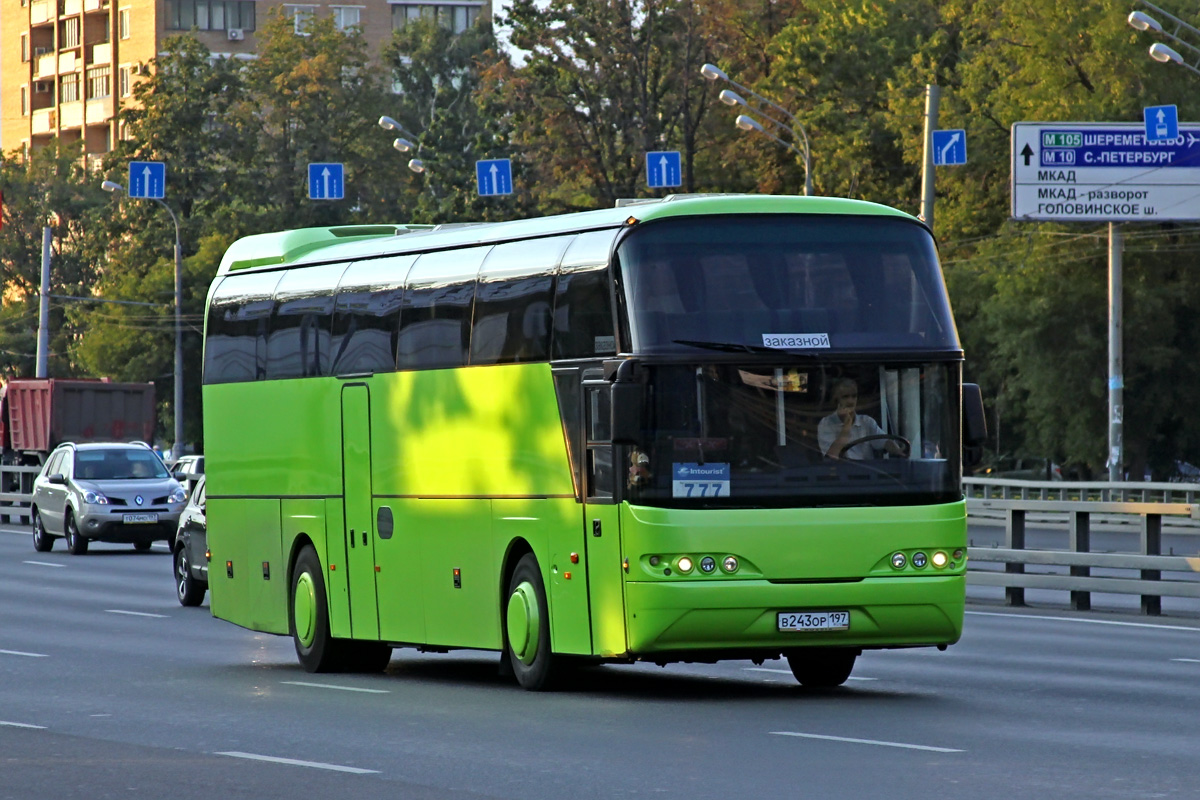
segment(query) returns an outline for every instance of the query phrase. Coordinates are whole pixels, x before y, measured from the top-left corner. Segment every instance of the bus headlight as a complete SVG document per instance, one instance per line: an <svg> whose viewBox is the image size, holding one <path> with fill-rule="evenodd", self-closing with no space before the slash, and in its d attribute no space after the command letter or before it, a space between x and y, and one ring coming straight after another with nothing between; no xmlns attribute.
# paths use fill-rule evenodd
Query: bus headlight
<svg viewBox="0 0 1200 800"><path fill-rule="evenodd" d="M891 565L896 569L903 569L907 563L907 556L902 552L895 552L891 558Z"/></svg>
<svg viewBox="0 0 1200 800"><path fill-rule="evenodd" d="M935 568L944 568L948 562L948 557L946 553L942 551L936 551L932 557L932 563Z"/></svg>
<svg viewBox="0 0 1200 800"><path fill-rule="evenodd" d="M694 565L692 559L687 556L682 556L677 561L676 566L679 572L683 573L687 573L692 570Z"/></svg>
<svg viewBox="0 0 1200 800"><path fill-rule="evenodd" d="M723 570L728 573L733 573L738 569L739 565L738 559L734 556L730 555L725 557L722 563Z"/></svg>
<svg viewBox="0 0 1200 800"><path fill-rule="evenodd" d="M716 567L716 560L710 556L704 556L700 563L700 570L707 574L712 573Z"/></svg>
<svg viewBox="0 0 1200 800"><path fill-rule="evenodd" d="M927 557L925 553L919 551L912 554L912 565L917 568L924 568L927 563Z"/></svg>

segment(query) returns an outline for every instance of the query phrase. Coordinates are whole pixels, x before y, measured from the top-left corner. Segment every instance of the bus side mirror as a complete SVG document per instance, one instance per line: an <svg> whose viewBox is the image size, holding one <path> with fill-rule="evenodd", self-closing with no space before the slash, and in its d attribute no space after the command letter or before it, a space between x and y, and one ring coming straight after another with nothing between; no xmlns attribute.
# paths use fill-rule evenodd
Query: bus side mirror
<svg viewBox="0 0 1200 800"><path fill-rule="evenodd" d="M614 383L611 387L611 442L618 444L635 444L639 442L642 429L644 386L639 383Z"/></svg>
<svg viewBox="0 0 1200 800"><path fill-rule="evenodd" d="M962 383L962 405L964 426L963 462L965 466L974 466L982 460L983 446L987 439L986 417L979 385L971 383Z"/></svg>

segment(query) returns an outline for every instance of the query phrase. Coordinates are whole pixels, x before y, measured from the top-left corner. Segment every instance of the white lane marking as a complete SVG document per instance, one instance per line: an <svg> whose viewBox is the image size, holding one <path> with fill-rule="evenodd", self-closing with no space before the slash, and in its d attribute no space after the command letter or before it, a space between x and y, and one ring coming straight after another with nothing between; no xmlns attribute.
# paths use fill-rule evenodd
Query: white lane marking
<svg viewBox="0 0 1200 800"><path fill-rule="evenodd" d="M773 673L789 675L793 675L792 671L783 669L759 667L751 667L749 668L743 668L747 671ZM877 678L863 677L852 677L848 680L865 681L874 681L878 680Z"/></svg>
<svg viewBox="0 0 1200 800"><path fill-rule="evenodd" d="M356 774L378 774L378 771L325 763L270 756L234 751L216 752L217 755L296 766L300 766Z"/></svg>
<svg viewBox="0 0 1200 800"><path fill-rule="evenodd" d="M62 568L66 566L65 564L61 564L48 562L44 562L31 560L24 560L23 563L34 565L51 567L58 568Z"/></svg>
<svg viewBox="0 0 1200 800"><path fill-rule="evenodd" d="M385 694L390 692L390 690L373 689L365 688L351 687L317 683L298 681L283 681L284 684L306 687L330 689L355 692Z"/></svg>
<svg viewBox="0 0 1200 800"><path fill-rule="evenodd" d="M23 723L6 721L0 721L0 726L7 727L21 728L28 729L45 730L46 726L35 725Z"/></svg>
<svg viewBox="0 0 1200 800"><path fill-rule="evenodd" d="M49 657L45 654L8 650L0 650L0 654L27 657L38 658Z"/></svg>
<svg viewBox="0 0 1200 800"><path fill-rule="evenodd" d="M894 742L834 736L817 734L781 731L771 732L771 735L775 735L861 744L946 753L966 752L960 749L949 748Z"/></svg>
<svg viewBox="0 0 1200 800"><path fill-rule="evenodd" d="M1186 658L1174 658L1170 660L1174 662L1195 663L1200 663L1200 659Z"/></svg>
<svg viewBox="0 0 1200 800"><path fill-rule="evenodd" d="M1083 623L1103 625L1196 632L1200 632L1200 628L1194 627L1133 622L1050 616L992 612L966 611L967 615L1002 617L1016 618L1028 620L1042 620Z"/></svg>
<svg viewBox="0 0 1200 800"><path fill-rule="evenodd" d="M148 617L153 618L170 618L166 615L157 614L153 613L131 611L114 609L107 609L106 612L110 613L134 616Z"/></svg>

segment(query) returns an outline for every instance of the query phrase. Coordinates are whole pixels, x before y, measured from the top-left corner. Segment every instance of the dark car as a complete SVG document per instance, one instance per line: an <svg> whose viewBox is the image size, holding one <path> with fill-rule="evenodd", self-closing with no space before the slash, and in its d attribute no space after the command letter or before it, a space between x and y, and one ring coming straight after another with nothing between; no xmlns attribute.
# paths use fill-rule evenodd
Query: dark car
<svg viewBox="0 0 1200 800"><path fill-rule="evenodd" d="M201 604L207 591L208 565L206 535L205 496L205 477L201 475L192 494L179 519L179 526L173 547L173 560L177 597L182 606L197 606Z"/></svg>
<svg viewBox="0 0 1200 800"><path fill-rule="evenodd" d="M89 541L128 543L145 552L157 540L171 541L177 529L179 515L186 499L184 489L170 474L159 458L147 444L139 443L65 443L54 449L34 483L31 501L34 548L40 552L50 551L56 537L65 537L69 553L77 555L87 553Z"/></svg>

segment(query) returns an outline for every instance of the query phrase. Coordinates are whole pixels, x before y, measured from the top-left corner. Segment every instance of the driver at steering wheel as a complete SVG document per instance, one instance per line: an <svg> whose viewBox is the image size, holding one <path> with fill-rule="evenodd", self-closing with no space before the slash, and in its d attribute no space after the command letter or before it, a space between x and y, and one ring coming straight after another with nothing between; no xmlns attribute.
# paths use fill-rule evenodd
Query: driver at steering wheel
<svg viewBox="0 0 1200 800"><path fill-rule="evenodd" d="M822 453L828 457L861 460L876 458L876 451L883 450L898 456L907 456L908 449L900 438L881 438L859 443L854 443L865 437L879 436L883 437L888 435L871 416L856 413L858 390L856 382L850 378L841 378L833 386L832 397L836 407L834 412L821 420L818 425L818 443Z"/></svg>

